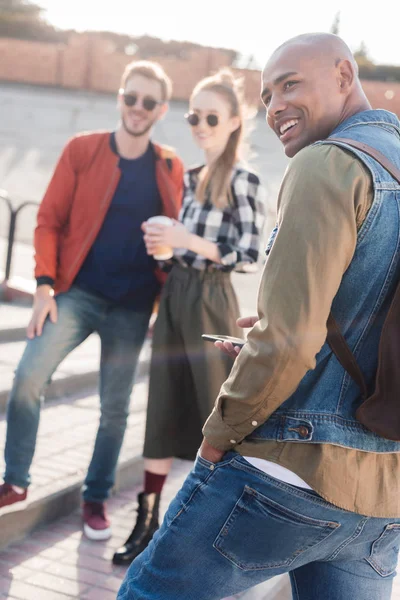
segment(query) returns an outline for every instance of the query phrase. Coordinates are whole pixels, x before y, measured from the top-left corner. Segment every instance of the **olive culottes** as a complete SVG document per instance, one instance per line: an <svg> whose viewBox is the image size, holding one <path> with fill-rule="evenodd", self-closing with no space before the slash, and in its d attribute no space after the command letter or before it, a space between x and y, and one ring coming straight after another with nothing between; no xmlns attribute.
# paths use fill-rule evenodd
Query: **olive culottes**
<svg viewBox="0 0 400 600"><path fill-rule="evenodd" d="M157 320L154 328L144 452L144 457L156 459L172 457L194 459L202 439L202 428L213 407L221 386L228 376L233 363L232 359L225 355L211 343L202 339L202 333L229 335L239 337L243 334L236 324L236 320L239 316L239 306L231 281L230 274L219 271L200 271L193 268L174 265L162 292Z"/></svg>

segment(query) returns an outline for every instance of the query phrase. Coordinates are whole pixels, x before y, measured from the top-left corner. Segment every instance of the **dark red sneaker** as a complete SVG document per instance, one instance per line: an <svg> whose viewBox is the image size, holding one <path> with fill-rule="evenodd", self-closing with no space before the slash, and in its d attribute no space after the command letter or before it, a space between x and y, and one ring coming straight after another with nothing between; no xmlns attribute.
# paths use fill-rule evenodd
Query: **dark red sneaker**
<svg viewBox="0 0 400 600"><path fill-rule="evenodd" d="M23 493L19 493L14 490L13 486L7 483L3 483L5 484L0 485L0 508L11 505L18 502L23 501L27 498L27 489L25 489Z"/></svg>
<svg viewBox="0 0 400 600"><path fill-rule="evenodd" d="M106 512L105 503L91 502L83 502L83 510L84 532L87 537L92 540L108 540L111 536L111 524Z"/></svg>

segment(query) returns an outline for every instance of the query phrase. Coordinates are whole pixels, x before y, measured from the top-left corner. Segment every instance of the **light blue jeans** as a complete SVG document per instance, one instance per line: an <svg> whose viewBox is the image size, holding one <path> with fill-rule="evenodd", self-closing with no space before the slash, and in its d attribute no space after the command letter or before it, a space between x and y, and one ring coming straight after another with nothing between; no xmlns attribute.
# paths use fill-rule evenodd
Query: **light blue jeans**
<svg viewBox="0 0 400 600"><path fill-rule="evenodd" d="M22 358L17 368L7 410L7 434L5 452L6 470L4 480L9 483L26 488L30 483L29 473L35 449L43 390L61 361L93 332L97 332L101 340L100 387L101 416L93 453L84 488L84 500L103 502L114 483L116 466L125 431L137 360L145 338L152 309L151 305L145 312L138 312L120 307L96 295L75 286L57 297L58 319L56 324L46 321L42 335L28 341Z"/></svg>
<svg viewBox="0 0 400 600"><path fill-rule="evenodd" d="M242 591L278 575L289 572L294 600L389 600L397 563L400 537L400 518L370 518L340 509L327 502L317 494L279 481L258 470L236 453L228 453L220 463L214 464L199 457L180 491L170 505L161 527L146 550L131 564L118 595L118 600L217 600Z"/></svg>

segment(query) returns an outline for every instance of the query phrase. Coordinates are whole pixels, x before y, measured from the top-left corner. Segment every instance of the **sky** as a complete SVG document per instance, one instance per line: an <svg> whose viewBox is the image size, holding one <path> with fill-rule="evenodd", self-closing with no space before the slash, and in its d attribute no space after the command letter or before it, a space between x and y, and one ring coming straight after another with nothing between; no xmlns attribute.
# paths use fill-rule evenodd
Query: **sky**
<svg viewBox="0 0 400 600"><path fill-rule="evenodd" d="M234 49L247 56L254 56L259 66L263 66L270 53L282 42L298 34L315 31L329 31L336 14L340 10L340 34L354 52L364 40L373 62L400 65L400 49L398 27L400 16L400 2L396 0L380 0L378 9L366 0L338 0L334 3L324 0L282 0L277 2L262 0L204 0L197 2L186 0L113 0L109 2L98 0L36 0L46 11L45 16L55 27L80 30L106 30L138 36L147 34L167 40L183 40L201 44Z"/></svg>

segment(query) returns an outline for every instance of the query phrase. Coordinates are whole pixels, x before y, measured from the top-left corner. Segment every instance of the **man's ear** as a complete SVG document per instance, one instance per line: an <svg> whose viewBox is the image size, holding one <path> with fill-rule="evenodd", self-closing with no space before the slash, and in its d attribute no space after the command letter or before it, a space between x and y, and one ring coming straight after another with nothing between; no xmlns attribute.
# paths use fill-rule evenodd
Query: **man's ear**
<svg viewBox="0 0 400 600"><path fill-rule="evenodd" d="M160 109L159 120L163 119L168 111L169 109L169 104L167 103L163 103L165 104L162 104Z"/></svg>
<svg viewBox="0 0 400 600"><path fill-rule="evenodd" d="M338 67L338 80L339 86L342 92L347 92L351 88L355 78L355 72L353 64L349 60L345 59L339 62Z"/></svg>

